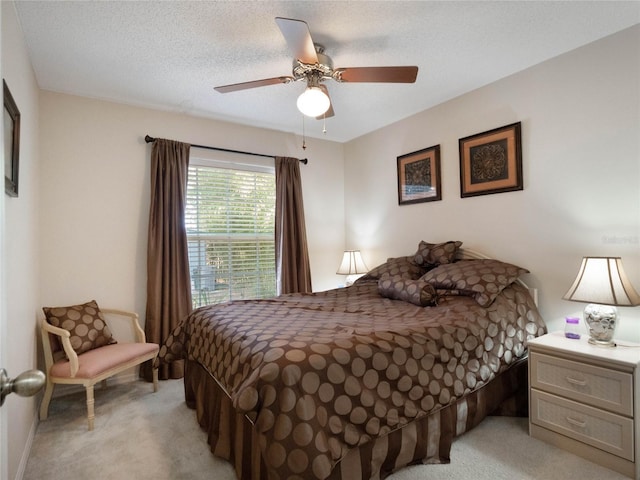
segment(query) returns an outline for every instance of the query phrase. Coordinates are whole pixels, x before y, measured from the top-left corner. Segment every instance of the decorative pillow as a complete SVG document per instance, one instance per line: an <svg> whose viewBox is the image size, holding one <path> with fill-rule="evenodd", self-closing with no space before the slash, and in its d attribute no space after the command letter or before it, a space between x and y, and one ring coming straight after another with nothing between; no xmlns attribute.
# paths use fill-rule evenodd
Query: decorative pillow
<svg viewBox="0 0 640 480"><path fill-rule="evenodd" d="M437 298L435 290L433 286L427 282L420 280L407 279L400 275L383 275L378 282L378 291L383 297L388 298L405 301L420 306L426 306L435 305Z"/></svg>
<svg viewBox="0 0 640 480"><path fill-rule="evenodd" d="M406 256L404 257L398 257L388 258L386 262L378 266L371 270L365 275L358 280L378 279L385 275L392 276L399 275L407 279L417 279L425 273L418 265L414 263L413 256Z"/></svg>
<svg viewBox="0 0 640 480"><path fill-rule="evenodd" d="M453 263L455 257L458 250L463 243L459 241L450 241L437 244L433 244L422 241L419 244L418 250L414 256L414 262L419 266L425 268L432 268L438 265Z"/></svg>
<svg viewBox="0 0 640 480"><path fill-rule="evenodd" d="M436 267L425 274L421 279L429 283L439 290L457 290L459 294L467 295L473 297L478 304L485 307L489 306L501 291L515 281L519 275L530 272L524 268L492 259L480 259L476 260L465 260Z"/></svg>
<svg viewBox="0 0 640 480"><path fill-rule="evenodd" d="M87 351L109 344L116 343L95 300L93 300L84 304L64 307L44 307L43 309L47 322L56 327L62 328L70 332L70 340L72 348L78 355Z"/></svg>

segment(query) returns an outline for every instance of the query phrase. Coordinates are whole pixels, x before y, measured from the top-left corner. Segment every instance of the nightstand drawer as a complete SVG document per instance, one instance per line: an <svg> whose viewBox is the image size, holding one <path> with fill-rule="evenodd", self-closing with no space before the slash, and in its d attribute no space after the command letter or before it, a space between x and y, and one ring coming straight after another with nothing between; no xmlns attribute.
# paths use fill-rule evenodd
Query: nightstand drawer
<svg viewBox="0 0 640 480"><path fill-rule="evenodd" d="M568 360L543 354L532 352L529 358L531 365L531 387L566 397L577 401L632 417L633 413L633 379L631 374L627 373Z"/></svg>
<svg viewBox="0 0 640 480"><path fill-rule="evenodd" d="M631 461L634 461L633 420L608 412L587 406L559 397L542 392L531 390L531 422L535 424Z"/></svg>

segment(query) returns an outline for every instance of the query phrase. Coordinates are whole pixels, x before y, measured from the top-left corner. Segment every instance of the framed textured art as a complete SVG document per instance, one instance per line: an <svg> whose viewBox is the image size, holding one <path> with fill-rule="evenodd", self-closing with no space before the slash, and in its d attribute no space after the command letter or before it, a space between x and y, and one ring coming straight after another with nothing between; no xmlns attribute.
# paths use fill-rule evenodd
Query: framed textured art
<svg viewBox="0 0 640 480"><path fill-rule="evenodd" d="M398 201L399 205L441 200L440 145L436 145L425 149L397 157L398 197Z"/></svg>
<svg viewBox="0 0 640 480"><path fill-rule="evenodd" d="M522 190L523 184L521 144L521 123L519 122L460 139L459 140L460 170L460 179L461 197L468 197L488 194Z"/></svg>
<svg viewBox="0 0 640 480"><path fill-rule="evenodd" d="M4 129L4 147L5 187L5 193L10 196L14 197L18 196L19 151L20 131L20 113L5 81L3 79L4 113L3 121Z"/></svg>

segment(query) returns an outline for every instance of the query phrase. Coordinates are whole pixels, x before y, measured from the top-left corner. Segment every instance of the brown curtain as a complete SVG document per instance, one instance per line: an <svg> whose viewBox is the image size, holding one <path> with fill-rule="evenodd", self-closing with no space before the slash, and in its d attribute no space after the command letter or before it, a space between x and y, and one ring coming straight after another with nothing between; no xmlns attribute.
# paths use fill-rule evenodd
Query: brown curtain
<svg viewBox="0 0 640 480"><path fill-rule="evenodd" d="M311 280L305 223L299 160L294 158L275 157L276 185L276 209L275 242L277 293L281 294L303 292L311 292Z"/></svg>
<svg viewBox="0 0 640 480"><path fill-rule="evenodd" d="M192 304L187 242L184 218L190 145L166 139L156 139L153 143L151 154L151 198L148 235L147 270L147 296L145 330L147 341L161 344L182 319L192 311ZM184 376L184 363L183 360L160 366L159 379L180 378ZM141 374L146 380L151 380L151 365L148 361L141 369Z"/></svg>

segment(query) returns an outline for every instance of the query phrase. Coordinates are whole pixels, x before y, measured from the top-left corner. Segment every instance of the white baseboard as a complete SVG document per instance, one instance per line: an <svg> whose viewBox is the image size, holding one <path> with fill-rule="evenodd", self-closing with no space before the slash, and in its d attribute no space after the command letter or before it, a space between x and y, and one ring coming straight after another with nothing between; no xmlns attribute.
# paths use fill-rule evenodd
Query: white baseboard
<svg viewBox="0 0 640 480"><path fill-rule="evenodd" d="M39 421L37 408L34 417L25 445L16 474L15 480L22 480L26 469L27 463L29 459L31 450Z"/></svg>

